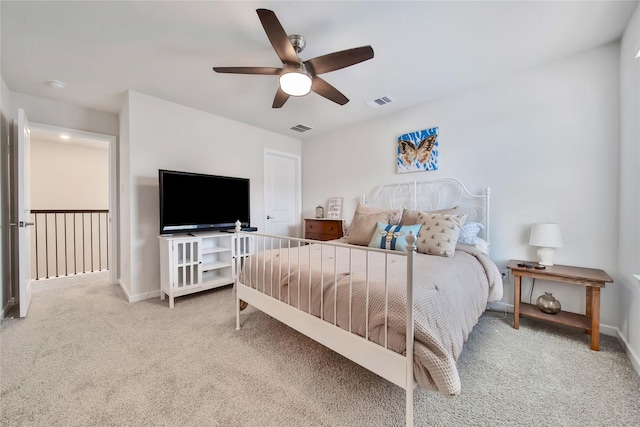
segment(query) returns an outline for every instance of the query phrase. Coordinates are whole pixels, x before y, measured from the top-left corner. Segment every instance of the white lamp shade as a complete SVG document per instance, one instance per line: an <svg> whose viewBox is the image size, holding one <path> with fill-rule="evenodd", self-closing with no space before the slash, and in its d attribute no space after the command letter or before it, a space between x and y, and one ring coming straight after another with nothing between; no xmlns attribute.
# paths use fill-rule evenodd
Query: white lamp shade
<svg viewBox="0 0 640 427"><path fill-rule="evenodd" d="M532 226L529 244L533 246L552 248L562 247L562 239L559 225L554 223L547 223L543 224L536 224Z"/></svg>
<svg viewBox="0 0 640 427"><path fill-rule="evenodd" d="M312 83L310 76L301 72L294 71L290 72L286 72L280 76L280 86L283 91L289 95L294 96L304 96L310 92Z"/></svg>

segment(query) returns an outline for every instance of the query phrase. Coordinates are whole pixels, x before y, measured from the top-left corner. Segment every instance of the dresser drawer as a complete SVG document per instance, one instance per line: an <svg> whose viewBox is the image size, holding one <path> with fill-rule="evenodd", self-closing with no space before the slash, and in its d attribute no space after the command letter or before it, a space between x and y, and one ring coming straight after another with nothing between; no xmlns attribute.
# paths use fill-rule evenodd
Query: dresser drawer
<svg viewBox="0 0 640 427"><path fill-rule="evenodd" d="M342 220L314 219L305 219L305 238L324 241L336 239L342 237Z"/></svg>

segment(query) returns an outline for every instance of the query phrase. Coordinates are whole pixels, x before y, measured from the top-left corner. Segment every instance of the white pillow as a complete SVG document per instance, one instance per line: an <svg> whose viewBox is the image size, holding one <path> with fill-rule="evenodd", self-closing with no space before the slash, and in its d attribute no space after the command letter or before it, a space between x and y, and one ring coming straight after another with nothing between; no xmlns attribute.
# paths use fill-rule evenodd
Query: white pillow
<svg viewBox="0 0 640 427"><path fill-rule="evenodd" d="M487 256L489 256L490 247L490 243L481 238L477 237L475 239L475 244L473 245L476 249L482 253Z"/></svg>
<svg viewBox="0 0 640 427"><path fill-rule="evenodd" d="M458 238L458 242L463 244L470 245L474 244L478 234L479 234L480 230L484 228L483 224L476 222L470 222L464 224L460 231L459 237Z"/></svg>

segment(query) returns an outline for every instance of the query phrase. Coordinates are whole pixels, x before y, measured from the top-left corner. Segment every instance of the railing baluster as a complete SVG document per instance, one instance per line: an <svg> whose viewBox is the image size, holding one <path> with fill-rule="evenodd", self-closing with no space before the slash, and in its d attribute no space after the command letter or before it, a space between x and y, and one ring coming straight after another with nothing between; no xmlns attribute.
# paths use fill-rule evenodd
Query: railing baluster
<svg viewBox="0 0 640 427"><path fill-rule="evenodd" d="M58 232L57 217L57 213L55 213L54 216L55 222L54 220L55 230L55 261L56 273L56 277L59 277L58 270Z"/></svg>
<svg viewBox="0 0 640 427"><path fill-rule="evenodd" d="M86 268L85 259L86 255L85 242L85 213L82 213L82 246L83 266L83 271L86 272Z"/></svg>
<svg viewBox="0 0 640 427"><path fill-rule="evenodd" d="M76 215L74 212L73 217L73 226L74 234L73 232L74 244L74 275L77 274L77 257L76 250L77 246L76 229Z"/></svg>
<svg viewBox="0 0 640 427"><path fill-rule="evenodd" d="M101 215L102 214L98 213L98 246L99 264L99 271L103 270L102 269L101 246L101 219L100 221Z"/></svg>
<svg viewBox="0 0 640 427"><path fill-rule="evenodd" d="M91 270L93 273L94 269L93 263L94 261L93 246L93 213L90 213L90 235L91 255Z"/></svg>
<svg viewBox="0 0 640 427"><path fill-rule="evenodd" d="M40 278L39 275L38 251L38 250L38 213L34 214L35 232L35 251L36 271L36 280Z"/></svg>
<svg viewBox="0 0 640 427"><path fill-rule="evenodd" d="M69 275L68 274L67 250L67 213L64 213L64 250L65 273L65 276Z"/></svg>
<svg viewBox="0 0 640 427"><path fill-rule="evenodd" d="M103 267L102 252L104 242L106 269L109 270L109 235L108 210L30 210L34 217L35 235L34 256L36 265L34 280L54 277L49 273L50 255L55 265L55 277L69 276L71 268L68 257L73 253L73 275L78 274L78 250L82 251L82 273L104 271ZM79 246L77 215L82 215L82 249ZM40 265L43 249L45 267L42 278ZM54 229L50 237L49 230L49 224L50 220ZM97 217L97 230L94 230L94 213ZM95 258L96 252L95 244L99 245L97 251L98 260L97 265ZM102 216L104 212L105 224L102 228ZM62 225L58 221L58 215L62 215ZM85 215L89 215L89 225L85 221ZM64 262L64 273L61 268L60 262ZM73 234L69 234L69 227L73 227ZM91 257L91 263L87 262L86 257ZM94 242L94 233L98 233L96 240ZM44 221L44 230L39 222ZM72 215L72 221L69 220L69 215ZM85 231L91 235L86 236ZM60 254L61 249L65 254ZM57 229L63 226L63 230ZM89 244L89 249L85 246Z"/></svg>
<svg viewBox="0 0 640 427"><path fill-rule="evenodd" d="M48 215L45 214L45 256L46 278L49 278L49 261L48 240Z"/></svg>
<svg viewBox="0 0 640 427"><path fill-rule="evenodd" d="M109 270L109 223L110 225L109 216L109 212L105 213L105 226L106 248L106 269ZM246 248L246 242L245 244L245 250Z"/></svg>

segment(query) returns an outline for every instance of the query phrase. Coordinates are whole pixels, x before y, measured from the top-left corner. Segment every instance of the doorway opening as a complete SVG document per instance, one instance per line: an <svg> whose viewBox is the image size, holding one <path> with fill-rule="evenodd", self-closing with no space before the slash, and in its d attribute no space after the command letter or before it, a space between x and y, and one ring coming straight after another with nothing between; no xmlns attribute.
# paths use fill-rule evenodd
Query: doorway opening
<svg viewBox="0 0 640 427"><path fill-rule="evenodd" d="M39 281L45 279L62 278L85 273L107 272L111 285L117 282L117 254L116 189L116 138L112 136L31 122L30 207L34 224L31 248L31 279Z"/></svg>
<svg viewBox="0 0 640 427"><path fill-rule="evenodd" d="M112 243L109 236L109 141L44 130L32 126L30 140L30 203L34 226L31 235L31 280L37 280L73 276L79 274L109 270L110 261L109 252Z"/></svg>

